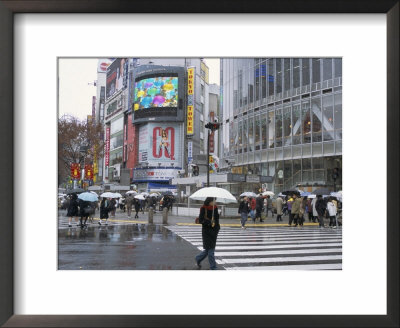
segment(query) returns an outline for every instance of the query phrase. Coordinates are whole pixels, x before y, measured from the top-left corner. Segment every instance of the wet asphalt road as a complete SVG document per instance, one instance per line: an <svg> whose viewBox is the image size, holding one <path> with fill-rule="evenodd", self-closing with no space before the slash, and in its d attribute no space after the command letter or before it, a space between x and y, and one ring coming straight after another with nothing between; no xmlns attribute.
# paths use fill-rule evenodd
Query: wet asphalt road
<svg viewBox="0 0 400 328"><path fill-rule="evenodd" d="M58 269L63 270L195 270L194 256L199 252L197 248L161 225L149 225L141 224L100 226L91 223L87 229L83 230L78 227L59 229L58 234ZM203 264L208 267L208 263Z"/></svg>

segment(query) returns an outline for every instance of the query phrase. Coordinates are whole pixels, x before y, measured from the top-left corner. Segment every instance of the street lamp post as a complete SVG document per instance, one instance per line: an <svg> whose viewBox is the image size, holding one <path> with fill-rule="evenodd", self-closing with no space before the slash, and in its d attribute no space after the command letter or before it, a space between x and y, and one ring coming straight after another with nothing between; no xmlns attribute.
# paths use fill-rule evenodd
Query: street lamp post
<svg viewBox="0 0 400 328"><path fill-rule="evenodd" d="M210 164L209 159L210 154L209 150L210 136L211 132L213 132L219 129L220 123L215 122L215 123L208 122L205 126L208 130L207 137L207 168L206 166L207 172L207 187L209 187L209 169L210 171L209 164Z"/></svg>

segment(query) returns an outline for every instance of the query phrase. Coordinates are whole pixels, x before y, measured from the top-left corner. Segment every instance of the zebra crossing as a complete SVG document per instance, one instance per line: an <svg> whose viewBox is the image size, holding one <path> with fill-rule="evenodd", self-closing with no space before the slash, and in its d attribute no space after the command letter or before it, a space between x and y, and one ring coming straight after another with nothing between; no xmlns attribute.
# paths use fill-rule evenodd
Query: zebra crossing
<svg viewBox="0 0 400 328"><path fill-rule="evenodd" d="M225 269L230 270L342 270L342 229L336 229L313 227L286 227L248 228L244 230L232 227L221 227L218 237L215 253L216 262ZM165 227L200 250L202 250L201 226L171 226Z"/></svg>

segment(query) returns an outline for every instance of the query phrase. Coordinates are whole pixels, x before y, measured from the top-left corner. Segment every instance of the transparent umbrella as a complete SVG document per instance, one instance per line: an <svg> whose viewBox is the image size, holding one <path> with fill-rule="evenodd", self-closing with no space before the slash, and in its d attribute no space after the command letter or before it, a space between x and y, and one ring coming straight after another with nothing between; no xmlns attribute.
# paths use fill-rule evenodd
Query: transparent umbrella
<svg viewBox="0 0 400 328"><path fill-rule="evenodd" d="M223 203L237 203L237 201L235 197L228 191L226 189L214 187L206 187L197 191L188 198L195 200L200 200L204 201L206 198L210 197L214 198L216 202Z"/></svg>
<svg viewBox="0 0 400 328"><path fill-rule="evenodd" d="M241 194L240 193L240 197L258 197L256 196L258 195L253 192L245 192Z"/></svg>
<svg viewBox="0 0 400 328"><path fill-rule="evenodd" d="M86 201L93 202L98 201L98 196L90 192L83 192L85 193L81 193L78 197L80 199L84 201Z"/></svg>

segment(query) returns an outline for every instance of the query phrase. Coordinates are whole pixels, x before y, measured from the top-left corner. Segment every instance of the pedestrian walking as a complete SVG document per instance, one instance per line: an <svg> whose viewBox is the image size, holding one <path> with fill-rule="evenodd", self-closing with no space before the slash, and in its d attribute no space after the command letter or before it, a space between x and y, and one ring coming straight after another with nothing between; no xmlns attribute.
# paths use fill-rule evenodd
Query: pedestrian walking
<svg viewBox="0 0 400 328"><path fill-rule="evenodd" d="M289 222L292 222L293 220L292 213L291 213L293 201L293 198L291 197L289 197L287 201L287 210L289 217Z"/></svg>
<svg viewBox="0 0 400 328"><path fill-rule="evenodd" d="M293 197L293 200L291 208L291 212L289 216L289 221L288 225L291 226L293 220L295 224L296 227L298 225L299 221L300 209L302 202L301 198L296 194L293 194L292 199Z"/></svg>
<svg viewBox="0 0 400 328"><path fill-rule="evenodd" d="M245 224L247 220L249 211L248 197L243 197L242 201L240 203L239 207L238 212L241 216L241 225L242 229L245 229Z"/></svg>
<svg viewBox="0 0 400 328"><path fill-rule="evenodd" d="M282 197L278 196L276 202L277 218L276 220L277 222L282 221L283 207L283 201Z"/></svg>
<svg viewBox="0 0 400 328"><path fill-rule="evenodd" d="M84 201L80 199L79 201L80 213L80 225L81 229L83 229L87 227L87 223L86 225L89 216L94 213L94 207L92 203L88 201Z"/></svg>
<svg viewBox="0 0 400 328"><path fill-rule="evenodd" d="M318 218L318 213L316 209L316 207L317 197L313 199L311 203L312 207L312 212L313 220L314 224Z"/></svg>
<svg viewBox="0 0 400 328"><path fill-rule="evenodd" d="M250 198L249 204L250 208L250 216L253 222L255 223L256 209L256 201L254 197Z"/></svg>
<svg viewBox="0 0 400 328"><path fill-rule="evenodd" d="M272 219L274 216L274 214L272 206L272 200L270 196L268 194L266 200L267 198L266 214L266 219L268 216L268 212L270 211L272 215Z"/></svg>
<svg viewBox="0 0 400 328"><path fill-rule="evenodd" d="M202 207L200 208L199 221L202 225L202 231L203 251L195 257L197 268L201 270L201 262L208 256L211 271L217 269L215 258L215 250L218 233L220 229L218 208L214 203L214 199L210 197L206 198Z"/></svg>
<svg viewBox="0 0 400 328"><path fill-rule="evenodd" d="M262 214L264 205L264 199L262 195L263 194L259 194L257 198L256 199L256 215L255 219L259 218L260 222L264 222L262 218Z"/></svg>
<svg viewBox="0 0 400 328"><path fill-rule="evenodd" d="M322 196L321 195L317 195L317 200L315 204L315 207L318 215L319 225L321 228L324 227L324 217L326 209L326 206L325 201L324 201Z"/></svg>
<svg viewBox="0 0 400 328"><path fill-rule="evenodd" d="M135 218L139 218L138 214L140 210L140 201L137 199L136 198L134 204L136 215L135 213Z"/></svg>
<svg viewBox="0 0 400 328"><path fill-rule="evenodd" d="M111 217L115 217L116 210L117 204L116 200L113 197L110 201L111 213Z"/></svg>
<svg viewBox="0 0 400 328"><path fill-rule="evenodd" d="M131 216L132 208L134 201L134 197L132 195L128 195L130 196L127 196L125 201L127 210L128 218L132 217Z"/></svg>
<svg viewBox="0 0 400 328"><path fill-rule="evenodd" d="M102 220L106 220L105 225L109 225L108 224L109 213L112 208L111 207L111 199L103 198L100 205L100 219L98 223L100 226L102 221Z"/></svg>
<svg viewBox="0 0 400 328"><path fill-rule="evenodd" d="M312 199L308 198L307 200L307 204L306 213L308 213L308 216L309 222L313 221L313 212Z"/></svg>
<svg viewBox="0 0 400 328"><path fill-rule="evenodd" d="M75 193L74 192L71 196L71 200L69 202L67 213L67 214L69 225L67 226L71 227L72 225L72 218L75 218L75 221L78 226L78 219L79 211L78 204L79 206L77 194Z"/></svg>
<svg viewBox="0 0 400 328"><path fill-rule="evenodd" d="M327 209L329 214L330 221L329 226L333 228L336 228L336 221L337 209L334 202L332 198L329 198L328 201L327 205Z"/></svg>

